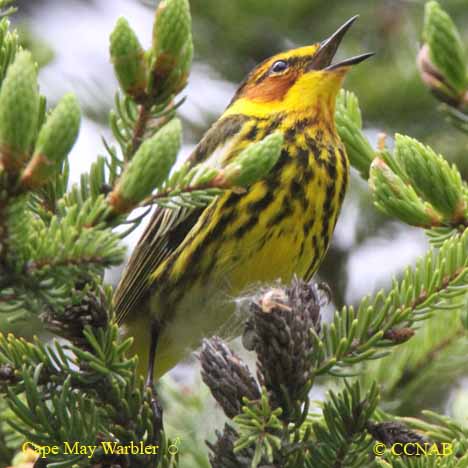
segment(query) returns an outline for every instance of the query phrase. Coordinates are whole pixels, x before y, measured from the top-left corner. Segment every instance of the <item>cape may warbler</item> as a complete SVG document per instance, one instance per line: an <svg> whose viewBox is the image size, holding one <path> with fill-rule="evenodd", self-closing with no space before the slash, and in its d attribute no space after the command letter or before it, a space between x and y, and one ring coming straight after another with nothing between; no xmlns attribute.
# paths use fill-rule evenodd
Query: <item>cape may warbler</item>
<svg viewBox="0 0 468 468"><path fill-rule="evenodd" d="M238 154L242 149L274 132L281 131L284 139L281 155L268 176L252 185L246 193L225 192L205 208L193 211L158 208L136 248L115 294L115 304L118 320L135 340L134 347L143 362L150 358L149 377L159 377L199 345L202 339L217 333L224 326L223 334L233 334L233 329L225 326L235 309L235 298L257 283L270 282L279 279L288 283L294 275L307 279L317 270L329 245L348 183L349 162L334 125L335 99L346 73L353 66L373 54L364 54L331 64L341 40L355 19L354 16L324 42L281 53L260 63L242 83L224 113L205 135L189 159L190 163L206 162L218 167Z"/></svg>

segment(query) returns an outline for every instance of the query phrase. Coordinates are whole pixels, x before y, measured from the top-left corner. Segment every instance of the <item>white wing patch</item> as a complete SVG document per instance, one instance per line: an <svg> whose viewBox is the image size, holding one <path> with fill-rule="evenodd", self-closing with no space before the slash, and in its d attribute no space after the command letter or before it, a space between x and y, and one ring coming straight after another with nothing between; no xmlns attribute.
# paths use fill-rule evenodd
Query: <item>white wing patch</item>
<svg viewBox="0 0 468 468"><path fill-rule="evenodd" d="M209 167L217 169L222 169L226 164L226 162L233 150L236 145L240 135L235 135L216 147L216 148L210 155L203 163L203 166Z"/></svg>

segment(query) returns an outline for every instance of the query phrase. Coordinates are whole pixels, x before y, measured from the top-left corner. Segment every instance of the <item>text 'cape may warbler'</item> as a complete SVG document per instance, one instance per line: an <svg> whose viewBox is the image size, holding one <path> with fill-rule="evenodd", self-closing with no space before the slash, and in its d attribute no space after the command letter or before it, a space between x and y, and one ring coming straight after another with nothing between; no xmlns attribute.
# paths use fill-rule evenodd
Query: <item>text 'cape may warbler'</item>
<svg viewBox="0 0 468 468"><path fill-rule="evenodd" d="M206 162L208 166L223 167L249 145L279 130L283 135L284 141L280 157L268 176L252 185L245 193L226 191L205 208L191 210L158 208L137 246L115 294L115 304L118 321L125 325L125 332L134 337L134 348L143 364L150 358L150 373L154 363L154 375L157 379L199 345L202 338L221 333L232 337L233 329L226 325L235 310L235 298L256 284L278 280L289 282L294 274L308 280L318 268L328 247L345 194L349 176L349 161L335 128L335 100L345 75L351 66L364 60L372 54L363 54L331 65L332 60L343 37L356 18L354 16L324 42L278 54L258 65L240 86L226 110L207 132L190 157L190 163Z"/></svg>

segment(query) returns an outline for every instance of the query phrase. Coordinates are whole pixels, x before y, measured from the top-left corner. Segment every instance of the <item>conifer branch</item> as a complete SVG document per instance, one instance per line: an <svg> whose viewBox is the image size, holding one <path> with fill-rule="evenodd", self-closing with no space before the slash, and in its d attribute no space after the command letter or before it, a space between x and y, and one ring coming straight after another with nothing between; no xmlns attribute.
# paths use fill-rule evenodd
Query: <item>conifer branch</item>
<svg viewBox="0 0 468 468"><path fill-rule="evenodd" d="M461 309L465 303L467 291L468 259L466 255L468 248L468 230L459 238L453 238L445 242L439 252L431 251L423 258L418 261L415 268L407 268L400 283L395 280L392 289L386 294L381 290L373 299L366 297L356 310L352 307L344 307L340 312L336 312L330 325L323 325L323 338L315 334L315 374L333 373L340 368L355 364L363 360L379 358L387 354L386 348L399 344L412 336L406 330L414 326L418 321L427 319L438 310L451 309Z"/></svg>
<svg viewBox="0 0 468 468"><path fill-rule="evenodd" d="M330 391L330 399L323 405L323 421L312 423L313 437L310 443L310 451L309 460L318 468L324 468L332 466L338 468L357 468L365 465L372 447L372 440L366 430L367 423L375 410L378 400L378 391L375 385L362 397L358 384L350 385L345 382L345 389L337 395Z"/></svg>
<svg viewBox="0 0 468 468"><path fill-rule="evenodd" d="M460 328L440 342L425 355L417 361L413 368L409 372L405 372L402 376L400 380L396 385L396 387L403 387L407 382L424 373L425 369L426 369L438 360L438 355L451 346L458 340L466 336L466 330L461 327Z"/></svg>
<svg viewBox="0 0 468 468"><path fill-rule="evenodd" d="M374 150L363 133L361 116L356 95L343 90L337 99L336 116L336 124L352 164L368 182L374 196L374 204L379 210L408 224L425 228L434 245L440 246L445 239L463 232L468 225L468 188L458 169L428 147L411 138L399 134L395 135L395 147L392 153L384 147Z"/></svg>
<svg viewBox="0 0 468 468"><path fill-rule="evenodd" d="M282 466L296 466L309 460L312 466L364 467L371 450L373 429L370 422L377 403L378 396L375 383L371 385L368 396L361 401L358 382L346 388L339 398L332 393L324 405L323 423L310 422L308 393L316 376L325 374L345 376L343 369L364 361L378 359L386 354L382 349L402 344L413 337L416 322L428 319L437 309L462 309L466 301L468 267L466 255L468 238L468 230L461 237L449 239L438 252L431 251L412 269L407 269L401 282L396 282L387 297L381 292L372 300L366 297L355 313L353 307L346 307L335 315L330 324L320 322L318 294L312 286L296 281L291 288L274 288L262 292L253 302L252 316L246 326L245 345L257 352L258 381L264 386L261 397L251 396L236 375L250 375L238 356L229 365L220 363L213 369L217 348L226 348L219 340L212 345L205 344L200 357L203 369L203 378L217 400L238 427L238 441L231 443L235 433L232 428L226 428L215 445L211 444L212 460L234 460L238 451L256 448L253 452L242 452L243 457L250 453L254 467L262 463L278 463ZM239 397L244 396L245 403L239 416ZM291 376L289 362L294 355L294 372ZM309 333L299 334L293 330L309 330ZM289 422L290 426L281 425L282 421Z"/></svg>
<svg viewBox="0 0 468 468"><path fill-rule="evenodd" d="M418 63L422 80L429 88L437 98L453 107L458 108L468 107L467 96L468 87L467 68L464 47L459 33L452 20L436 1L430 1L426 3L423 35L424 43L418 57Z"/></svg>

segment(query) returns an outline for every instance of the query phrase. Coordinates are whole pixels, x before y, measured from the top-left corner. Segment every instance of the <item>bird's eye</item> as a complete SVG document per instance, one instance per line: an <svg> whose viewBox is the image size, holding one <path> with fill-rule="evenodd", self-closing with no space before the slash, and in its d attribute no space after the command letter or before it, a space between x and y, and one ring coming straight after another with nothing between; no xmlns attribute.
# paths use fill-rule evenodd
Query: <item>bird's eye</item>
<svg viewBox="0 0 468 468"><path fill-rule="evenodd" d="M288 63L282 60L277 60L279 61L274 62L272 66L271 67L271 71L274 73L279 73L285 71L288 67Z"/></svg>

